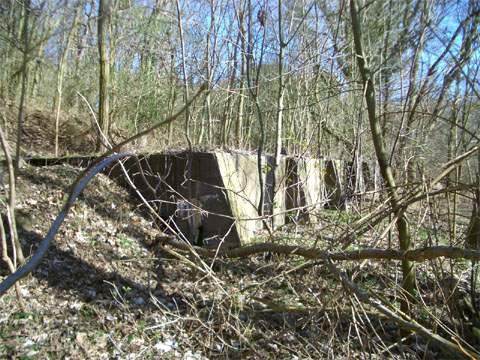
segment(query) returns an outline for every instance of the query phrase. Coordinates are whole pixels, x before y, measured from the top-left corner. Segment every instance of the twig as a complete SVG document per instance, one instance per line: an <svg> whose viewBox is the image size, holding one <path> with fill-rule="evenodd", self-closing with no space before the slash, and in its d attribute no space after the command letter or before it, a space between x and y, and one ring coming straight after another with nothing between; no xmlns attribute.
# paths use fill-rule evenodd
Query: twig
<svg viewBox="0 0 480 360"><path fill-rule="evenodd" d="M325 257L324 259L327 266L331 273L336 276L347 290L354 293L359 300L372 306L378 311L397 323L402 328L419 334L446 347L448 351L456 354L467 355L472 358L478 358L479 353L474 353L465 349L433 332L429 329L421 325L403 313L397 314L398 310L394 311L390 309L378 300L373 298L366 292L351 281L333 264L329 258Z"/></svg>
<svg viewBox="0 0 480 360"><path fill-rule="evenodd" d="M17 265L17 259L20 264L24 264L25 260L22 249L19 242L16 226L15 213L16 191L16 181L14 169L14 166L6 137L2 129L0 127L0 140L2 149L5 155L7 166L8 171L9 193L8 197L9 203L7 207L7 217L9 228L10 236L10 240L12 244L13 258L13 264L15 268Z"/></svg>

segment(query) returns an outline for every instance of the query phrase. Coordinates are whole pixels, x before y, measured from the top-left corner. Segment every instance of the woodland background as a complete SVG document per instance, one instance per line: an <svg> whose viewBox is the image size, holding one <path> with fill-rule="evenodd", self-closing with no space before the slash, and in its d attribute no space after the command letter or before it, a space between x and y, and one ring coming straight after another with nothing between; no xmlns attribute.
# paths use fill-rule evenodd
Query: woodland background
<svg viewBox="0 0 480 360"><path fill-rule="evenodd" d="M297 224L279 235L267 250L274 253L290 253L275 246L299 246L310 249L318 234L326 230L333 243L322 243L314 258L325 266L307 265L316 271L325 271L342 284L351 302L342 303L341 308L354 315L356 354L386 354L397 356L435 356L443 352L430 343L439 342L450 351L472 358L478 357L480 326L476 268L480 241L479 112L479 38L480 6L477 1L447 0L358 1L222 0L157 1L143 0L5 0L0 3L0 105L4 150L10 145L19 182L33 179L20 171L20 158L37 155L99 154L108 147L104 138L116 144L183 110L180 117L128 145L138 153L179 149L233 149L275 156L275 167L284 153L343 159L359 166L366 160L376 162L383 179L383 189L370 207L353 203L353 212L325 211L317 228ZM320 350L319 339L311 340L318 354L313 356L295 331L292 352L317 357L350 354L343 346L346 324L331 333L317 324L311 334L327 331L332 338L329 350ZM283 316L311 311L318 317L338 316L328 305L320 311L306 306L314 294L293 294L306 308L292 310L250 294L249 306L256 302ZM261 350L243 334L233 348L246 356ZM380 333L382 320L378 313L394 322L395 342ZM188 346L207 356L226 356L224 350L205 349L192 339ZM10 220L15 218L11 181L3 198ZM212 305L213 317L241 307L220 302ZM364 268L372 259L394 259L381 271ZM297 266L288 259L277 258L286 277ZM368 291L361 290L351 281L365 273L372 277L359 281ZM291 281L305 289L310 280L302 278ZM19 196L26 202L29 194L27 186ZM284 320L283 331L292 331L292 324ZM376 315L359 307L363 301ZM249 326L262 332L253 319ZM339 245L347 239L350 247L343 248ZM109 351L119 352L113 341ZM406 338L405 348L396 340ZM150 351L154 343L143 342ZM387 291L388 300L378 294ZM344 256L336 252L351 251ZM4 348L9 355L13 348Z"/></svg>

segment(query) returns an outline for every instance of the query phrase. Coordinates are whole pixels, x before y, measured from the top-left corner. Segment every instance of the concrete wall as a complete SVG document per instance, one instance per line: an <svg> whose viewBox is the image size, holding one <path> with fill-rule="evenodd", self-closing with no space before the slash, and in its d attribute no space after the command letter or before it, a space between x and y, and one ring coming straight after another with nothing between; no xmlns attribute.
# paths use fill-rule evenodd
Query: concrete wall
<svg viewBox="0 0 480 360"><path fill-rule="evenodd" d="M260 182L258 174L256 158L252 155L236 153L215 152L215 154L223 184L225 193L231 208L232 213L236 219L236 231L242 243L248 243L257 232L263 229L263 224L259 217L257 209L260 199Z"/></svg>
<svg viewBox="0 0 480 360"><path fill-rule="evenodd" d="M265 182L265 192L266 202L264 214L269 215L269 225L273 228L281 226L285 224L286 196L285 189L287 178L285 157L282 157L278 166L274 172L274 156L264 156L263 158ZM255 157L255 162L257 162L257 157Z"/></svg>
<svg viewBox="0 0 480 360"><path fill-rule="evenodd" d="M324 164L322 160L302 157L289 157L285 159L287 172L285 192L286 198L285 197L286 209L291 210L286 216L286 221L297 221L301 220L308 221L315 221L315 212L323 208L325 203L325 183L322 170Z"/></svg>
<svg viewBox="0 0 480 360"><path fill-rule="evenodd" d="M233 152L215 152L218 165L230 206L236 220L236 227L242 243L249 243L264 227L264 222L259 218L258 207L260 200L260 180L256 155ZM265 221L269 226L274 228L285 224L285 193L284 189L285 179L285 163L281 162L274 174L273 167L273 158L269 156L262 156L262 178L264 186L264 213L267 217Z"/></svg>
<svg viewBox="0 0 480 360"><path fill-rule="evenodd" d="M234 247L251 242L264 228L265 223L274 229L292 220L316 221L315 214L325 207L336 208L344 208L348 195L354 188L372 190L379 186L378 175L374 167L363 164L363 172L359 172L361 178L347 178L349 166L345 161L302 157L283 157L274 174L273 169L273 156L262 156L262 175L264 186L264 213L266 217L264 221L259 218L257 209L260 198L260 183L256 155L237 152L182 152L158 153L142 156L138 159L128 158L123 163L134 184L141 193L159 213L165 222L186 240L193 242L197 239L200 224L202 226L203 236L209 246L217 246L221 244L230 247ZM87 164L92 158L74 158L65 159L30 159L32 164L39 166L65 162L79 164ZM126 187L127 181L120 166L116 164L106 172Z"/></svg>
<svg viewBox="0 0 480 360"><path fill-rule="evenodd" d="M260 182L256 155L234 152L180 152L151 154L138 160L130 158L124 164L135 185L146 199L151 202L164 220L186 240L194 242L198 233L198 224L192 224L192 218L200 218L207 246L222 245L232 247L250 243L264 228L264 223L259 217L257 208L260 200ZM314 214L325 206L338 208L342 206L346 186L345 173L345 162L338 160L313 159L304 157L284 157L273 175L273 158L265 155L262 159L262 175L264 186L264 213L269 227L276 228L293 219L298 220L315 221ZM127 184L120 168L117 164L110 171L110 175Z"/></svg>
<svg viewBox="0 0 480 360"><path fill-rule="evenodd" d="M177 230L185 239L193 242L197 234L197 229L192 224L192 218L201 214L204 237L208 245L217 246L221 243L229 247L233 247L248 243L265 227L259 218L257 209L260 198L260 183L258 172L256 155L218 151L216 152L182 152L151 154L143 157L138 161L131 158L125 161L124 165L136 186L142 194L154 207L171 227ZM278 168L274 179L273 177L271 157L262 157L264 191L265 215L273 215L266 220L269 226L276 227L284 224L285 199L284 190L285 167L283 162ZM109 170L109 176L119 179L123 185L128 185L118 164Z"/></svg>
<svg viewBox="0 0 480 360"><path fill-rule="evenodd" d="M326 208L343 208L345 199L346 187L345 161L341 160L336 160L329 159L325 160L322 160L323 164L322 169L325 186L325 190Z"/></svg>
<svg viewBox="0 0 480 360"><path fill-rule="evenodd" d="M168 153L152 154L144 157L138 162L131 158L126 161L125 165L135 185L146 199L151 203L165 221L185 239L194 242L198 229L198 223L193 224L193 220L201 217L204 238L209 245L216 246L221 243L229 247L240 246L242 235L234 224L235 218L224 184L224 177L220 171L219 164L215 153L193 152ZM120 179L124 178L120 168L117 164L110 172L110 176ZM143 171L144 176L141 175L140 167ZM120 181L125 184L125 180Z"/></svg>

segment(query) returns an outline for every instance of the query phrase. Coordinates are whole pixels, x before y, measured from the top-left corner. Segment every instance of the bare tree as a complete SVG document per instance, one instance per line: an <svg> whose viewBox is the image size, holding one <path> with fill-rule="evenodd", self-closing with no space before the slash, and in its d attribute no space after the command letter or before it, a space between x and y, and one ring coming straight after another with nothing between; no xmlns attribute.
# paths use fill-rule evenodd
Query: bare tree
<svg viewBox="0 0 480 360"><path fill-rule="evenodd" d="M99 56L99 125L101 133L98 138L97 143L97 150L101 149L103 145L102 135L108 137L110 125L109 112L110 80L110 69L108 51L108 42L109 36L108 32L109 28L109 21L111 13L111 0L100 0L98 9L97 36Z"/></svg>
<svg viewBox="0 0 480 360"><path fill-rule="evenodd" d="M60 113L62 101L62 95L63 81L65 69L66 61L69 49L73 36L78 20L78 16L83 5L83 1L79 1L75 8L70 27L66 31L66 35L65 33L63 48L59 55L58 63L57 78L57 82L56 86L57 90L56 95L54 99L55 121L55 151L54 149L55 156L58 156L59 148L59 125ZM65 8L67 8L67 4L65 4Z"/></svg>
<svg viewBox="0 0 480 360"><path fill-rule="evenodd" d="M350 0L350 13L352 24L352 32L354 40L356 58L362 79L371 133L377 159L380 167L381 173L386 185L392 207L395 213L399 240L399 246L401 250L408 251L411 247L410 233L406 217L404 208L399 207L400 198L398 192L392 168L388 159L388 154L386 149L384 136L379 119L376 113L376 106L375 91L373 75L366 61L365 55L363 51L361 20L359 17L355 0ZM415 280L415 271L414 264L406 260L402 261L403 282L402 286L407 297L402 299L401 306L401 310L405 313L409 313L409 302L414 298Z"/></svg>
<svg viewBox="0 0 480 360"><path fill-rule="evenodd" d="M29 38L29 20L31 8L30 0L24 0L24 9L23 30L22 34L23 40L23 46L22 51L23 55L22 66L22 81L18 116L17 135L17 141L15 155L15 174L17 175L19 170L21 158L21 148L23 125L25 121L26 107L26 96L28 81L28 66L30 45Z"/></svg>

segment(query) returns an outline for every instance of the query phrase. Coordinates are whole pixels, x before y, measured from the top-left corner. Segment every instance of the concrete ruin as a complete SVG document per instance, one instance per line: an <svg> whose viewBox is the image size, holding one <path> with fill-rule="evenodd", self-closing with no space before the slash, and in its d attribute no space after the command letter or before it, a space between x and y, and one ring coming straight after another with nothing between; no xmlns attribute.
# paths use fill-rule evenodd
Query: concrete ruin
<svg viewBox="0 0 480 360"><path fill-rule="evenodd" d="M326 200L326 191L324 175L324 160L301 157L287 157L285 160L286 166L285 207L289 211L286 216L286 222L306 221L315 222L316 218L315 213L324 207Z"/></svg>
<svg viewBox="0 0 480 360"><path fill-rule="evenodd" d="M196 152L181 151L156 153L127 158L122 163L134 185L140 193L160 215L162 220L159 224L168 232L174 232L193 244L202 239L203 245L215 247L219 246L236 247L250 242L267 227L274 229L288 222L308 221L315 222L317 214L325 208L343 208L348 194L354 191L363 191L377 186L377 181L368 174L373 172L364 163L360 172L356 166L356 178L348 177L351 173L351 165L342 160L320 159L298 156L284 156L275 170L273 157L266 155L262 157L262 179L264 196L263 219L258 213L261 191L260 180L258 172L257 155L247 153L218 151L210 152ZM65 162L86 165L94 159L90 157L74 157L70 159L32 159L30 164L39 166ZM116 164L106 171L108 175L128 187L128 182L120 165Z"/></svg>
<svg viewBox="0 0 480 360"><path fill-rule="evenodd" d="M284 157L275 171L272 156L262 156L262 175L264 194L264 219L259 216L258 211L261 189L256 155L238 152L183 152L157 153L136 159L130 158L125 161L124 165L136 187L147 200L151 202L167 224L187 240L195 242L201 229L202 238L207 246L223 246L234 247L251 242L267 226L273 229L291 221L316 221L315 214L325 207L341 207L347 185L345 177L345 162L340 160L313 159L306 157ZM110 176L124 180L122 169L117 165L110 170Z"/></svg>
<svg viewBox="0 0 480 360"><path fill-rule="evenodd" d="M249 242L264 228L265 222L273 228L283 224L285 220L284 192L277 189L283 189L284 173L282 164L277 170L274 179L270 157L263 157L264 209L267 216L266 220L262 220L257 211L260 198L260 184L256 155L240 153L216 152L185 152L180 152L149 154L138 159L130 158L125 160L123 164L136 188L154 207L168 226L187 240L195 243L200 227L204 243L208 246L220 246L235 247ZM118 164L110 169L109 175L126 184L122 168Z"/></svg>

